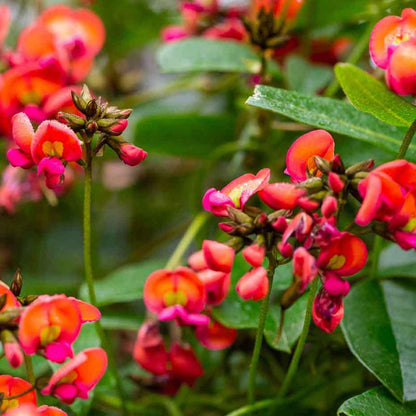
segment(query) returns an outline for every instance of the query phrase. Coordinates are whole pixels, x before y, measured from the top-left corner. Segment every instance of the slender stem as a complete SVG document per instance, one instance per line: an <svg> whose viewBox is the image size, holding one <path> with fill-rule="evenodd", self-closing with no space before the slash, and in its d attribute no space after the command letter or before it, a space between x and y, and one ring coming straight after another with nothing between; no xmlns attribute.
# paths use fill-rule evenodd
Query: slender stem
<svg viewBox="0 0 416 416"><path fill-rule="evenodd" d="M206 222L210 216L205 212L201 212L196 215L186 231L166 265L166 269L172 269L178 266L183 256L195 237Z"/></svg>
<svg viewBox="0 0 416 416"><path fill-rule="evenodd" d="M370 274L370 278L376 278L377 276L379 260L382 248L382 246L383 238L378 235L375 235L372 253L371 262Z"/></svg>
<svg viewBox="0 0 416 416"><path fill-rule="evenodd" d="M318 284L319 279L316 278L313 282L310 289L307 301L307 307L306 309L304 323L302 331L287 373L278 396L281 398L285 396L297 371L300 359L303 352L309 330L311 321L312 313L311 315L314 298L317 290Z"/></svg>
<svg viewBox="0 0 416 416"><path fill-rule="evenodd" d="M399 152L396 159L400 159L404 158L407 151L416 132L416 119L411 125L408 130L402 142Z"/></svg>
<svg viewBox="0 0 416 416"><path fill-rule="evenodd" d="M83 210L84 254L85 279L87 284L90 303L95 306L97 306L97 301L94 284L92 265L91 242L91 195L92 173L92 153L91 142L85 139L86 161L84 184L84 205ZM123 415L128 415L125 397L121 379L117 369L117 367L111 345L107 339L105 332L99 319L95 324L97 334L100 339L102 347L107 351L109 368L115 380L117 390L121 403Z"/></svg>
<svg viewBox="0 0 416 416"><path fill-rule="evenodd" d="M24 360L26 371L27 377L30 384L35 385L36 379L34 374L32 360L30 356L26 354L24 354Z"/></svg>
<svg viewBox="0 0 416 416"><path fill-rule="evenodd" d="M369 23L366 29L357 43L351 52L347 60L346 61L347 63L356 64L360 59L368 47L368 42L371 32L373 28L373 24ZM332 97L339 91L340 85L336 77L333 80L325 90L323 95L326 97Z"/></svg>
<svg viewBox="0 0 416 416"><path fill-rule="evenodd" d="M35 390L35 386L33 386L28 389L18 394L11 396L5 396L1 397L0 402L5 400L8 401L16 399L21 397Z"/></svg>
<svg viewBox="0 0 416 416"><path fill-rule="evenodd" d="M262 301L260 309L259 319L254 347L249 370L248 389L248 400L251 405L255 400L255 388L258 363L263 339L263 335L268 309L273 280L274 273L277 266L277 260L274 251L270 251L267 256L269 262L268 269L269 289L267 295Z"/></svg>

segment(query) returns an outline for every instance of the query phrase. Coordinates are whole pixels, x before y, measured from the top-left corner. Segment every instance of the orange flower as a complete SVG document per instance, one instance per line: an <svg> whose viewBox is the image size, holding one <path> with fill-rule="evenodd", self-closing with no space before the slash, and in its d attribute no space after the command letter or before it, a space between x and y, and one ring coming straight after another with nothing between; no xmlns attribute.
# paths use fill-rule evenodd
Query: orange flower
<svg viewBox="0 0 416 416"><path fill-rule="evenodd" d="M206 292L205 287L194 271L185 267L179 267L174 270L161 269L154 272L147 278L144 288L144 300L148 309L157 314L161 320L169 320L176 319L180 322L188 324L208 324L209 318L204 315L199 314L203 309L206 303Z"/></svg>
<svg viewBox="0 0 416 416"><path fill-rule="evenodd" d="M89 348L77 354L74 358L67 362L54 373L50 379L48 385L40 392L45 395L52 395L58 398L63 402L67 404L72 404L75 398L88 399L88 392L95 387L105 373L107 366L107 356L105 352L102 348Z"/></svg>
<svg viewBox="0 0 416 416"><path fill-rule="evenodd" d="M13 377L9 375L0 375L0 393L7 397L15 396L28 390L32 387L30 383L22 379L17 377ZM0 404L0 412L5 412L16 408L21 405L27 404L31 404L36 405L36 395L35 391L30 391L29 393L25 394L18 398L10 400L4 399Z"/></svg>
<svg viewBox="0 0 416 416"><path fill-rule="evenodd" d="M100 312L93 306L73 298L69 298L64 295L57 295L53 296L43 295L25 309L21 316L18 334L19 340L22 347L26 354L34 354L38 351L51 361L61 363L68 357L73 357L71 345L78 336L83 322L94 321L100 319Z"/></svg>
<svg viewBox="0 0 416 416"><path fill-rule="evenodd" d="M327 132L323 130L316 130L305 134L297 139L291 146L288 151L286 158L286 168L285 172L290 176L293 182L301 182L313 176L320 176L321 172L318 170L314 160L314 156L319 156L326 160L331 161L334 156L334 141L331 135Z"/></svg>
<svg viewBox="0 0 416 416"><path fill-rule="evenodd" d="M16 298L11 291L10 291L8 286L4 283L0 281L0 296L5 295L6 295L6 301L2 308L0 308L0 312L2 312L6 310L6 309L19 307L20 305Z"/></svg>
<svg viewBox="0 0 416 416"><path fill-rule="evenodd" d="M195 333L196 337L201 344L205 347L211 350L221 350L227 348L234 343L237 335L237 330L233 328L226 327L217 321L211 320L210 324L206 326L197 326Z"/></svg>

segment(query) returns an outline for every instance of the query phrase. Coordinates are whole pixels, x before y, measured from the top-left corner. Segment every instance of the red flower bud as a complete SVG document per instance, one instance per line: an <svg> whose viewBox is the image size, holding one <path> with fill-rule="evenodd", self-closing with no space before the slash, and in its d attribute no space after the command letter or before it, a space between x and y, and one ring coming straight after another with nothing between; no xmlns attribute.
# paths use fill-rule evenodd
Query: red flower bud
<svg viewBox="0 0 416 416"><path fill-rule="evenodd" d="M333 172L330 172L329 175L328 179L329 185L333 191L333 192L338 193L342 191L344 187L344 183L339 176L339 175Z"/></svg>
<svg viewBox="0 0 416 416"><path fill-rule="evenodd" d="M205 258L209 268L216 271L221 271L225 273L231 272L233 264L235 254L233 249L227 245L214 241L205 239L202 246Z"/></svg>
<svg viewBox="0 0 416 416"><path fill-rule="evenodd" d="M147 152L140 148L131 144L121 144L119 151L119 156L122 161L126 164L130 166L135 166L141 163L147 156ZM127 121L126 119L121 121Z"/></svg>
<svg viewBox="0 0 416 416"><path fill-rule="evenodd" d="M259 267L262 265L265 255L265 249L264 247L254 243L247 247L242 251L243 256L248 263L252 266L255 267Z"/></svg>
<svg viewBox="0 0 416 416"><path fill-rule="evenodd" d="M245 300L252 300L256 301L262 299L267 295L269 288L269 282L266 269L263 267L259 267L250 271L242 276L237 284L236 289L237 293Z"/></svg>
<svg viewBox="0 0 416 416"><path fill-rule="evenodd" d="M329 218L333 216L337 211L338 207L338 203L336 198L332 196L327 196L324 200L321 207L322 215L323 213L324 217Z"/></svg>

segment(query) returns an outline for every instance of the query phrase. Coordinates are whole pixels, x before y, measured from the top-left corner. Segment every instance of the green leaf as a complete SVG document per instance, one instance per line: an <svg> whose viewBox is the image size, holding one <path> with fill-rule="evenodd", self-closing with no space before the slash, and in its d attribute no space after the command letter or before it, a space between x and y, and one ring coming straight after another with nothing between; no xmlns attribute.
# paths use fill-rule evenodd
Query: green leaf
<svg viewBox="0 0 416 416"><path fill-rule="evenodd" d="M392 244L382 251L379 262L378 271L378 277L403 278L416 278L416 258L414 253L412 250L406 251L402 249L396 244Z"/></svg>
<svg viewBox="0 0 416 416"><path fill-rule="evenodd" d="M246 301L240 298L235 289L238 280L248 271L250 267L240 255L236 257L232 273L232 282L229 294L224 302L217 307L213 308L213 316L225 326L232 327L239 329L255 329L258 325L259 313L261 301ZM264 334L267 341L273 348L290 353L292 347L298 338L302 330L304 317L306 306L306 297L304 296L297 301L293 306L286 311L282 335L277 345L273 342L276 337L280 323L280 307L271 302L266 322ZM292 279L292 266L288 264L277 268L274 279L272 291L272 297L288 287Z"/></svg>
<svg viewBox="0 0 416 416"><path fill-rule="evenodd" d="M392 393L399 401L416 401L416 350L413 345L416 338L416 322L413 318L416 314L416 287L408 282L384 281L385 282L369 281L355 287L345 299L345 316L342 324L342 328L350 349L360 362L378 378Z"/></svg>
<svg viewBox="0 0 416 416"><path fill-rule="evenodd" d="M187 157L192 157L206 159L210 157L216 148L234 139L236 134L236 125L235 118L230 116L215 115L182 114L180 115L154 115L146 117L137 122L135 134L134 143L151 153L166 154Z"/></svg>
<svg viewBox="0 0 416 416"><path fill-rule="evenodd" d="M411 406L405 406L399 403L389 394L387 390L381 387L378 387L365 392L357 396L351 398L344 402L338 410L338 416L415 416L416 412L409 407Z"/></svg>
<svg viewBox="0 0 416 416"><path fill-rule="evenodd" d="M149 274L158 269L163 268L165 262L162 260L151 260L123 267L114 271L103 279L96 282L95 287L98 306L111 305L109 304L128 302L142 299L144 283ZM84 283L80 290L80 298L88 300L88 290Z"/></svg>
<svg viewBox="0 0 416 416"><path fill-rule="evenodd" d="M332 70L329 66L312 64L303 57L295 55L290 55L285 62L285 71L286 81L289 89L302 93L313 95L326 86L332 78Z"/></svg>
<svg viewBox="0 0 416 416"><path fill-rule="evenodd" d="M357 109L371 114L383 122L397 126L409 127L416 119L416 107L388 89L385 84L377 80L366 72L351 64L345 63L340 63L335 66L335 73L340 84L348 98Z"/></svg>
<svg viewBox="0 0 416 416"><path fill-rule="evenodd" d="M185 72L211 71L226 72L233 72L254 73L258 72L260 61L254 50L247 45L231 41L214 40L199 38L192 38L164 45L158 50L157 59L162 72L176 73Z"/></svg>
<svg viewBox="0 0 416 416"><path fill-rule="evenodd" d="M254 94L247 100L247 104L275 112L305 124L324 129L370 143L394 154L398 152L406 130L398 127L381 122L371 115L361 112L348 103L338 100L321 97L314 97L291 91L260 85L255 88ZM411 144L407 154L409 159L416 160L416 144Z"/></svg>

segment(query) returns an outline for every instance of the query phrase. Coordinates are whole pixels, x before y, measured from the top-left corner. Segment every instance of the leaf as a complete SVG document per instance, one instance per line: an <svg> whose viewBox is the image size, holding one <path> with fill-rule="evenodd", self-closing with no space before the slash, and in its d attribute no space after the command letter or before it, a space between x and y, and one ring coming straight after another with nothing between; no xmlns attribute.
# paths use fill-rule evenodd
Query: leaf
<svg viewBox="0 0 416 416"><path fill-rule="evenodd" d="M236 284L243 274L249 270L249 266L241 256L236 257L232 273L232 282L229 294L225 301L217 307L213 308L213 316L225 326L232 327L239 329L253 329L257 328L261 301L246 301L240 298L235 289ZM264 334L267 341L273 348L290 353L292 347L298 338L302 329L306 305L306 298L302 296L286 313L282 335L277 345L273 343L278 331L280 323L280 307L271 303L266 321L265 330ZM292 268L289 264L278 267L275 274L272 291L272 296L285 289L289 286L292 279Z"/></svg>
<svg viewBox="0 0 416 416"><path fill-rule="evenodd" d="M414 339L416 339L416 322L413 318L416 314L416 287L408 282L399 282L387 281L381 282L369 281L355 287L345 299L345 315L342 325L343 331L350 349L359 361L381 381L399 401L416 401L416 349L414 345Z"/></svg>
<svg viewBox="0 0 416 416"><path fill-rule="evenodd" d="M338 410L338 416L415 416L416 412L408 406L404 406L396 401L388 392L387 390L381 387L379 387L367 391L357 396L351 398L344 402Z"/></svg>
<svg viewBox="0 0 416 416"><path fill-rule="evenodd" d="M154 115L146 117L137 122L135 134L134 143L143 148L150 153L156 153L173 155L187 157L193 157L205 159L209 158L213 151L218 147L234 139L236 135L236 122L235 118L230 116L216 115L180 114L182 115Z"/></svg>
<svg viewBox="0 0 416 416"><path fill-rule="evenodd" d="M258 56L248 45L231 41L214 40L199 38L192 38L163 45L158 51L157 56L157 60L160 66L162 72L176 73L185 72L211 71L226 72L257 73L260 63Z"/></svg>
<svg viewBox="0 0 416 416"><path fill-rule="evenodd" d="M370 143L397 155L406 130L383 123L371 115L361 112L348 103L338 100L321 97L313 97L291 91L261 85L256 87L253 95L247 100L247 104L275 112L311 126L324 129ZM416 160L416 144L411 144L407 155L409 159Z"/></svg>
<svg viewBox="0 0 416 416"><path fill-rule="evenodd" d="M396 244L392 244L382 251L379 262L378 271L378 277L403 278L416 278L416 261L415 254L412 250L406 251L402 249Z"/></svg>
<svg viewBox="0 0 416 416"><path fill-rule="evenodd" d="M286 81L289 89L302 93L313 95L326 86L332 78L332 70L329 66L312 64L303 57L295 55L290 55L285 62L285 69Z"/></svg>
<svg viewBox="0 0 416 416"><path fill-rule="evenodd" d="M140 263L126 266L116 270L103 279L96 282L95 287L98 306L111 305L109 304L128 302L142 299L143 293L143 287L147 276L157 269L164 268L164 260L150 260ZM80 298L88 300L88 293L86 285L84 283L80 290Z"/></svg>
<svg viewBox="0 0 416 416"><path fill-rule="evenodd" d="M340 84L348 98L357 109L371 114L383 122L397 126L409 127L416 119L416 107L388 89L385 84L377 80L366 72L351 64L343 63L335 65L335 73Z"/></svg>

